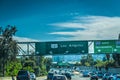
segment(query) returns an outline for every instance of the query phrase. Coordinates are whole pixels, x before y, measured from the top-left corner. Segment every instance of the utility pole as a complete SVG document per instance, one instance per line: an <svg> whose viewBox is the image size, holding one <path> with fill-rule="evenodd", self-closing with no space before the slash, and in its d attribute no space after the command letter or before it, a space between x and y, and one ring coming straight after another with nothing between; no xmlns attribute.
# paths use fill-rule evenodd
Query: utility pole
<svg viewBox="0 0 120 80"><path fill-rule="evenodd" d="M118 40L120 40L120 34L119 32Z"/></svg>

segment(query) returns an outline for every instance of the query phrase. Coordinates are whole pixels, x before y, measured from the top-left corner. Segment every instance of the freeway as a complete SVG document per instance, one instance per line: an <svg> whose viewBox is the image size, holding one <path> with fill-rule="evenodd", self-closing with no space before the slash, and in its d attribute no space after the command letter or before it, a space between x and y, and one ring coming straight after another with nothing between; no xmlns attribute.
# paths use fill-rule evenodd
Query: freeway
<svg viewBox="0 0 120 80"><path fill-rule="evenodd" d="M82 77L82 75L80 73L79 75L75 75L71 77L73 78L70 80L90 80L90 77ZM40 77L36 79L39 80L46 80L46 77L41 77L43 78ZM101 80L100 78L99 80Z"/></svg>
<svg viewBox="0 0 120 80"><path fill-rule="evenodd" d="M0 77L0 80L12 80L12 78L10 77ZM43 77L37 77L37 79L35 80L46 80L46 76L41 76ZM16 80L16 77L13 78Z"/></svg>
<svg viewBox="0 0 120 80"><path fill-rule="evenodd" d="M72 76L72 80L90 80L90 78L88 77L82 77L82 75L80 74L78 75L76 75ZM12 80L12 78L10 77L3 77L5 78L1 77L0 76L0 80ZM46 76L42 76L44 77L37 77L37 79L35 80L46 80ZM101 80L100 78L99 80ZM15 80L16 80L16 79L15 78Z"/></svg>
<svg viewBox="0 0 120 80"><path fill-rule="evenodd" d="M80 74L72 76L72 79L70 80L90 80L90 77L82 77L82 74ZM46 76L42 77L38 77L37 80L46 80ZM100 78L99 80L101 80Z"/></svg>

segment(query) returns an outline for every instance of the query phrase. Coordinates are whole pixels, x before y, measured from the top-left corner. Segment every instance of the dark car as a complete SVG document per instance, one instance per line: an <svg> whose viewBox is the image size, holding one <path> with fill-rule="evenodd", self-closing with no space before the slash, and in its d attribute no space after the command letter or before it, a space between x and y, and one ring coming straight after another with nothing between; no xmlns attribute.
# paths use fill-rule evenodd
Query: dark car
<svg viewBox="0 0 120 80"><path fill-rule="evenodd" d="M16 78L16 80L31 80L31 79L29 71L25 70L20 70L17 75Z"/></svg>
<svg viewBox="0 0 120 80"><path fill-rule="evenodd" d="M104 74L104 73L100 71L98 72L97 73L98 78L102 78Z"/></svg>
<svg viewBox="0 0 120 80"><path fill-rule="evenodd" d="M68 78L66 79L71 80L71 74L69 73L64 73L64 75Z"/></svg>
<svg viewBox="0 0 120 80"><path fill-rule="evenodd" d="M102 79L103 80L108 80L111 75L111 73L105 73Z"/></svg>
<svg viewBox="0 0 120 80"><path fill-rule="evenodd" d="M52 80L67 80L67 77L64 75L54 75Z"/></svg>
<svg viewBox="0 0 120 80"><path fill-rule="evenodd" d="M97 74L91 74L90 79L91 80L98 80L98 78Z"/></svg>
<svg viewBox="0 0 120 80"><path fill-rule="evenodd" d="M89 72L87 71L85 71L82 73L83 77L89 77Z"/></svg>
<svg viewBox="0 0 120 80"><path fill-rule="evenodd" d="M49 72L47 75L47 80L52 80L53 76L54 76L54 72Z"/></svg>

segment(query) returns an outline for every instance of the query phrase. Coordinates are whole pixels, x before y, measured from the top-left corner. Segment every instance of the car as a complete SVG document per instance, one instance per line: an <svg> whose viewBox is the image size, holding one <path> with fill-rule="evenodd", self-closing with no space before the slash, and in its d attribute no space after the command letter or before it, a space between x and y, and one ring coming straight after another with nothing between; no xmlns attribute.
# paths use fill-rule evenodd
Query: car
<svg viewBox="0 0 120 80"><path fill-rule="evenodd" d="M85 71L82 73L83 77L89 77L89 72L87 71Z"/></svg>
<svg viewBox="0 0 120 80"><path fill-rule="evenodd" d="M98 78L97 74L94 74L94 73L90 75L90 80L98 80Z"/></svg>
<svg viewBox="0 0 120 80"><path fill-rule="evenodd" d="M118 74L111 74L113 75L109 76L108 80L120 80L120 75Z"/></svg>
<svg viewBox="0 0 120 80"><path fill-rule="evenodd" d="M68 78L66 79L71 80L71 78L72 78L70 73L64 73L64 75Z"/></svg>
<svg viewBox="0 0 120 80"><path fill-rule="evenodd" d="M52 80L53 76L54 76L54 72L48 72L47 76L47 80Z"/></svg>
<svg viewBox="0 0 120 80"><path fill-rule="evenodd" d="M16 78L16 80L31 80L30 73L29 71L25 70L20 70L17 75Z"/></svg>
<svg viewBox="0 0 120 80"><path fill-rule="evenodd" d="M78 75L81 74L77 71L74 71L73 73L74 75Z"/></svg>
<svg viewBox="0 0 120 80"><path fill-rule="evenodd" d="M35 73L30 73L31 80L36 80L36 76Z"/></svg>
<svg viewBox="0 0 120 80"><path fill-rule="evenodd" d="M97 73L98 78L102 78L104 74L102 74L104 73L100 71L98 72Z"/></svg>
<svg viewBox="0 0 120 80"><path fill-rule="evenodd" d="M120 74L117 74L116 76L116 80L120 80Z"/></svg>
<svg viewBox="0 0 120 80"><path fill-rule="evenodd" d="M54 75L52 80L67 80L67 77L65 75L61 75L57 74L55 75Z"/></svg>
<svg viewBox="0 0 120 80"><path fill-rule="evenodd" d="M103 80L108 80L111 75L111 73L105 73L102 79Z"/></svg>

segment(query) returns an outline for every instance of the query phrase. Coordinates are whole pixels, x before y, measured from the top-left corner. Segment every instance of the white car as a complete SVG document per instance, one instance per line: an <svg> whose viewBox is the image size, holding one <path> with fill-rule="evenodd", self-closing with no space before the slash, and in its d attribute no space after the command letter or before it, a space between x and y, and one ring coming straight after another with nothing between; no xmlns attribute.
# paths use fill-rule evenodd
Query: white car
<svg viewBox="0 0 120 80"><path fill-rule="evenodd" d="M36 80L36 76L35 73L30 73L31 80Z"/></svg>

